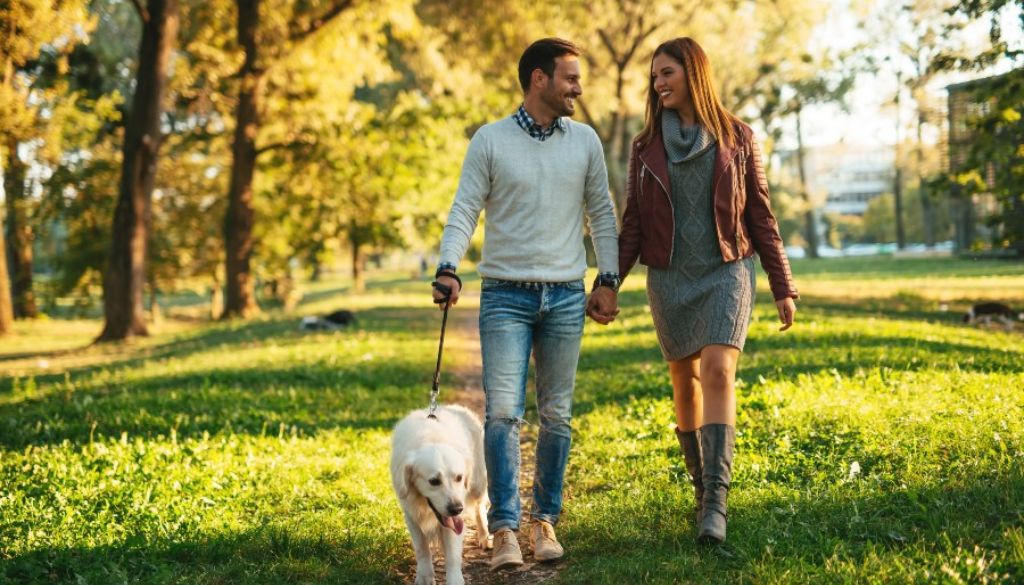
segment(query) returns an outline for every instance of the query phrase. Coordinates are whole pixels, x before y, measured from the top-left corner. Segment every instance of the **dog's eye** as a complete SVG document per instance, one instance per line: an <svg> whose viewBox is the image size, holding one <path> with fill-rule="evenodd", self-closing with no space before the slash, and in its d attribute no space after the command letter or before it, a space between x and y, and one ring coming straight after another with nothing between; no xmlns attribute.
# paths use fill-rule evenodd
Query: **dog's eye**
<svg viewBox="0 0 1024 585"><path fill-rule="evenodd" d="M457 475L455 479L456 483L458 483L462 481L463 477L462 475Z"/></svg>
<svg viewBox="0 0 1024 585"><path fill-rule="evenodd" d="M433 478L429 480L429 483L433 486L440 486L442 482L440 478Z"/></svg>

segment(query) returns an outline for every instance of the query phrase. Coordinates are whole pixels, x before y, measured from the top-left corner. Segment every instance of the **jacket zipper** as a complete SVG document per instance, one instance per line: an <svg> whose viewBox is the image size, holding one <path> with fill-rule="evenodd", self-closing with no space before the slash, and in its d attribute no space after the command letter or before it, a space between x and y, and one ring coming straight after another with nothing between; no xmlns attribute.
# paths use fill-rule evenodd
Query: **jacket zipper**
<svg viewBox="0 0 1024 585"><path fill-rule="evenodd" d="M740 229L742 216L741 211L739 192L733 194L736 200L734 204L736 209L735 214L735 243L737 260L741 257L740 244L741 244ZM743 185L745 169L745 153L741 148L739 157L740 161L740 166L738 170L738 188L742 189L746 187Z"/></svg>
<svg viewBox="0 0 1024 585"><path fill-rule="evenodd" d="M642 158L638 157L641 164L641 179L646 171L649 173L661 187L672 211L673 223L672 238L670 244L669 259L670 263L674 252L675 227L674 222L674 205L666 187L665 186L654 172L647 166L645 161ZM641 188L637 191L642 192L642 183Z"/></svg>

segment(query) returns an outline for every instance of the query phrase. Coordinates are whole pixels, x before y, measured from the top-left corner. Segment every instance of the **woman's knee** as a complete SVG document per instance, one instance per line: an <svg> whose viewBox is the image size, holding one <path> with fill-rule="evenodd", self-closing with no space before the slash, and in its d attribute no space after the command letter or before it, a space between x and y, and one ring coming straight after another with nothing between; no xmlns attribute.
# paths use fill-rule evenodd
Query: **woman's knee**
<svg viewBox="0 0 1024 585"><path fill-rule="evenodd" d="M724 351L717 351L709 354L702 359L701 368L701 376L704 386L708 388L716 388L731 387L735 378L737 361L732 352Z"/></svg>

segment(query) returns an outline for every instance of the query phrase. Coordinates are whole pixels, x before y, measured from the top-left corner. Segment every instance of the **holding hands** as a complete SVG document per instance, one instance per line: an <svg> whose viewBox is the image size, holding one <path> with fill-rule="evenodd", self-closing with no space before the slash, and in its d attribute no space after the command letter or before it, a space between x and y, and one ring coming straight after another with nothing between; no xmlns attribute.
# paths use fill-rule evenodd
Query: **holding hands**
<svg viewBox="0 0 1024 585"><path fill-rule="evenodd" d="M586 309L586 314L596 322L605 325L611 323L619 312L617 305L617 294L615 290L609 287L603 286L598 286L591 294L587 302Z"/></svg>

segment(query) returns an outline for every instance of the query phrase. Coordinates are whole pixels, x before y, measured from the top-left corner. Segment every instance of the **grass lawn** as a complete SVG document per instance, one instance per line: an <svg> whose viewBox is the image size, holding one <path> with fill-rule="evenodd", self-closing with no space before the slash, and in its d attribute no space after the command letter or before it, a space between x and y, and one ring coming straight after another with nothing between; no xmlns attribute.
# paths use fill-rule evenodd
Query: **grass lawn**
<svg viewBox="0 0 1024 585"><path fill-rule="evenodd" d="M1024 583L1024 326L1013 332L961 326L959 313L977 299L1000 299L1024 310L1024 264L993 261L867 259L794 261L794 273L803 295L794 329L780 335L762 274L757 309L739 374L739 422L727 545L709 549L693 542L692 497L673 434L669 381L657 347L640 275L626 282L619 321L606 328L588 323L577 385L574 444L560 535L568 550L559 583ZM364 295L352 295L329 283L310 288L300 314L342 306L358 311L357 328L339 334L297 332L295 315L271 313L249 323L169 323L159 334L128 346L82 348L100 329L99 321L20 322L14 335L0 339L0 583L399 583L413 556L387 474L389 429L407 410L424 406L433 372L439 316L426 302L427 282L380 278Z"/></svg>

